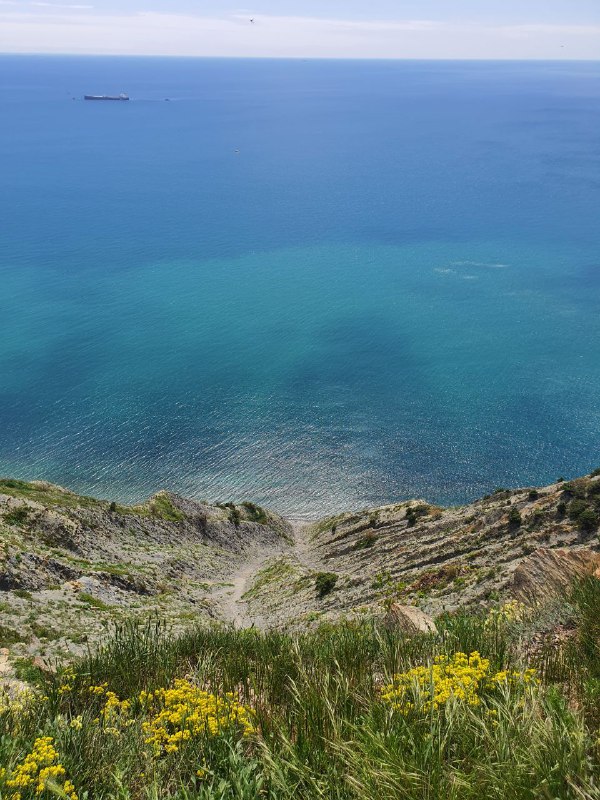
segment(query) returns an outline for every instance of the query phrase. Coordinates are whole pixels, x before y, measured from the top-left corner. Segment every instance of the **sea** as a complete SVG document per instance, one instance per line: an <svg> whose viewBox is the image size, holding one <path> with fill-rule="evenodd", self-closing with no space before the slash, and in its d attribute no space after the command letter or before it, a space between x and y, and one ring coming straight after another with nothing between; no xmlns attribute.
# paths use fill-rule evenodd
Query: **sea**
<svg viewBox="0 0 600 800"><path fill-rule="evenodd" d="M0 55L0 474L25 479L42 479L108 499L136 503L162 488L207 501L254 501L292 517L310 519L336 512L416 498L445 505L464 503L500 487L539 485L600 467L600 63L193 59ZM83 94L129 93L129 102L85 102Z"/></svg>

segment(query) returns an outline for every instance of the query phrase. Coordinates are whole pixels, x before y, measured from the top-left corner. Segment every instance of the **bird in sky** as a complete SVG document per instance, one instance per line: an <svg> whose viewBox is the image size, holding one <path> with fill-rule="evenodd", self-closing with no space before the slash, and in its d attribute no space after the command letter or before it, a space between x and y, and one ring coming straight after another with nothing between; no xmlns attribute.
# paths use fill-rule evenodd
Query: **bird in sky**
<svg viewBox="0 0 600 800"><path fill-rule="evenodd" d="M251 18L250 21L250 23L254 24L255 21L254 18Z"/></svg>

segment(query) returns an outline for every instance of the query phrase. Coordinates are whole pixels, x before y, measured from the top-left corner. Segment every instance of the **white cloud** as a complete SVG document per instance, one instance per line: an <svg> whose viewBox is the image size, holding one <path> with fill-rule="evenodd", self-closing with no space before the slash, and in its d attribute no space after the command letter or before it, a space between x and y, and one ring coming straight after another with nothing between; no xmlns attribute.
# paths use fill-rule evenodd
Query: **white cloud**
<svg viewBox="0 0 600 800"><path fill-rule="evenodd" d="M132 14L68 13L89 8L82 5L71 5L65 10L55 4L35 0L37 8L28 12L0 10L0 51L15 52L137 54L210 56L386 58L561 58L600 59L600 26L554 25L493 26L469 22L442 22L434 20L379 20L363 21L292 16L258 16L252 26L248 16L241 13L223 17L157 13L151 12Z"/></svg>
<svg viewBox="0 0 600 800"><path fill-rule="evenodd" d="M270 25L308 26L334 30L344 30L356 32L372 33L383 32L388 33L393 32L433 30L437 28L444 27L444 23L431 20L350 20L330 18L315 18L299 16L270 16L255 19L255 24ZM248 14L232 14L233 19L238 19L246 23L248 22Z"/></svg>
<svg viewBox="0 0 600 800"><path fill-rule="evenodd" d="M522 25L504 26L498 29L508 35L524 36L537 35L570 36L600 36L600 25L574 25L566 24L562 25L540 24L520 24Z"/></svg>
<svg viewBox="0 0 600 800"><path fill-rule="evenodd" d="M60 9L87 10L95 8L93 5L73 4L63 4L47 2L42 2L42 0L34 2L33 1L29 3L30 6L39 7L44 7Z"/></svg>

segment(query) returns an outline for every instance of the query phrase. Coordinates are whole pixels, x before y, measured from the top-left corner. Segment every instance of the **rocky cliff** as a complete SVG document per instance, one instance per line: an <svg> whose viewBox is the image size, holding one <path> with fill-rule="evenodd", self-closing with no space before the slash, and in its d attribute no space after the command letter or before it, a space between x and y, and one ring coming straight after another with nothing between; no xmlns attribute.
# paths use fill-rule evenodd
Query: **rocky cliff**
<svg viewBox="0 0 600 800"><path fill-rule="evenodd" d="M598 525L600 517L600 472L585 477L536 489L499 490L465 507L441 508L420 500L344 514L309 525L292 524L252 503L219 505L189 500L164 491L139 506L125 506L80 496L49 483L0 480L0 643L13 660L37 654L48 661L79 650L102 635L110 624L131 616L157 614L177 629L194 622L220 621L240 625L299 626L344 616L369 615L394 602L418 606L430 615L465 605L492 604L510 595L534 604L579 575L599 569Z"/></svg>

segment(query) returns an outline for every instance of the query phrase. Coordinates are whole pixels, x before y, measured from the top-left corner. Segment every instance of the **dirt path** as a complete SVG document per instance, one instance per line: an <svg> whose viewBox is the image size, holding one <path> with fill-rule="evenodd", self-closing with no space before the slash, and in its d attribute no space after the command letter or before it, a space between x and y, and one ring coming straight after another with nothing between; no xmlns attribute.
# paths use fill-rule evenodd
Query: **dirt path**
<svg viewBox="0 0 600 800"><path fill-rule="evenodd" d="M296 561L305 568L315 572L322 568L315 555L305 531L309 523L297 520L289 520L292 527L292 541L287 545L276 548L266 548L252 554L251 558L242 562L227 580L227 585L222 587L214 596L222 619L237 628L252 627L262 628L268 626L265 618L254 613L250 614L247 602L243 599L244 595L253 585L258 574L275 560L284 556Z"/></svg>
<svg viewBox="0 0 600 800"><path fill-rule="evenodd" d="M311 570L316 571L322 570L323 566L316 553L314 546L311 542L307 532L307 527L311 524L304 521L294 520L290 520L293 532L293 556L301 565Z"/></svg>
<svg viewBox="0 0 600 800"><path fill-rule="evenodd" d="M237 628L249 627L257 625L259 621L250 617L247 602L243 600L243 595L251 586L255 577L272 555L272 551L265 551L257 557L243 563L229 578L226 586L215 596L220 606L220 613L224 620Z"/></svg>

